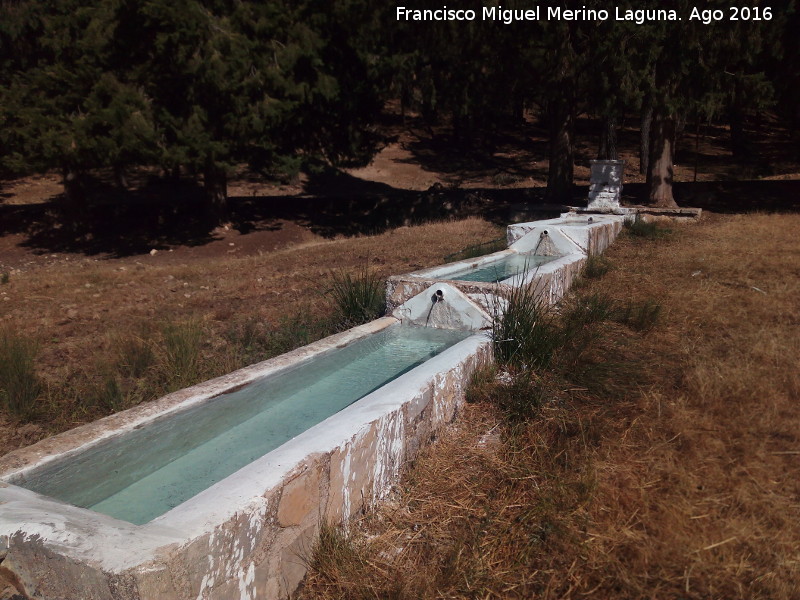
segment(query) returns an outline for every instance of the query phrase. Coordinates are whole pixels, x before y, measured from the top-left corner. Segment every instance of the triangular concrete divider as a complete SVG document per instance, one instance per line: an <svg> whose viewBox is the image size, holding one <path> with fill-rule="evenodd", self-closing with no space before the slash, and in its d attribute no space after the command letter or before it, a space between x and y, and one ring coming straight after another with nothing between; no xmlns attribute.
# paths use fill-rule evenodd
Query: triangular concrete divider
<svg viewBox="0 0 800 600"><path fill-rule="evenodd" d="M510 248L521 253L527 253L531 252L538 255L561 256L584 252L580 246L567 236L558 228L552 225L534 227L510 245Z"/></svg>
<svg viewBox="0 0 800 600"><path fill-rule="evenodd" d="M404 324L445 329L479 330L489 327L491 323L491 316L475 302L459 289L444 282L431 285L425 290L409 299L393 311L392 315Z"/></svg>

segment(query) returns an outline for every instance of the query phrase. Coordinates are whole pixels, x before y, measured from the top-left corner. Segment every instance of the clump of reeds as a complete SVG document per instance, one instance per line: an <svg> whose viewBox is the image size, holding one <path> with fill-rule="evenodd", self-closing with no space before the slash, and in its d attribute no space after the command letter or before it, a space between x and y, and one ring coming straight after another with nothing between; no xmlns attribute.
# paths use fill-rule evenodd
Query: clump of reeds
<svg viewBox="0 0 800 600"><path fill-rule="evenodd" d="M559 333L553 309L544 296L534 285L524 285L509 289L501 300L495 303L492 318L491 330L496 360L502 364L511 364L536 368L543 368L549 365L558 343Z"/></svg>
<svg viewBox="0 0 800 600"><path fill-rule="evenodd" d="M344 271L334 272L330 293L339 316L342 328L350 327L373 320L382 315L385 308L385 291L382 279L375 273L365 268L355 274Z"/></svg>

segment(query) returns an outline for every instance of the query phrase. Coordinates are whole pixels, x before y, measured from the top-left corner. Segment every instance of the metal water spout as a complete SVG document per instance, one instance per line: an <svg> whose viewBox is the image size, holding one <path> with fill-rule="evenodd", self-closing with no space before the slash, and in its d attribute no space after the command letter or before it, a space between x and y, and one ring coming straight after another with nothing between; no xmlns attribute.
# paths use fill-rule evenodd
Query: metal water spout
<svg viewBox="0 0 800 600"><path fill-rule="evenodd" d="M434 307L437 303L444 302L444 296L443 292L440 288L432 295L431 300L432 303L426 318L425 327L428 327L429 320Z"/></svg>
<svg viewBox="0 0 800 600"><path fill-rule="evenodd" d="M545 229L540 234L539 242L533 252L534 255L547 256L553 256L556 252L552 240L547 229Z"/></svg>

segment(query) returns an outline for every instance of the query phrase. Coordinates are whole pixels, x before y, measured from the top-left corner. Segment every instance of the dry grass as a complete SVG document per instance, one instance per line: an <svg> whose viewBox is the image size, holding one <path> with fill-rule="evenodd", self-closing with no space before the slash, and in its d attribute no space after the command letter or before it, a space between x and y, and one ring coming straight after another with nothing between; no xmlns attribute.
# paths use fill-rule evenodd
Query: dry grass
<svg viewBox="0 0 800 600"><path fill-rule="evenodd" d="M590 353L588 360L636 364L637 369L619 370L619 387L614 394L592 392L592 386L559 387L550 402L525 424L509 425L488 402L467 406L457 427L418 459L398 491L396 501L358 523L350 539L328 535L321 550L342 548L318 563L303 591L304 598L796 598L800 587L800 403L800 300L800 215L749 215L709 218L703 224L677 229L659 241L623 236L608 253L616 268L603 277L585 282L582 291L640 305L655 298L663 305L659 321L649 332L609 323L601 340L615 341L602 352Z"/></svg>
<svg viewBox="0 0 800 600"><path fill-rule="evenodd" d="M332 271L359 273L367 268L379 278L441 263L443 257L477 242L498 238L498 228L480 219L471 219L399 228L380 235L330 240L316 239L279 250L242 256L230 252L227 242L214 254L193 254L193 248L121 259L98 259L75 257L43 257L12 275L0 299L0 324L24 338L38 340L37 372L43 382L38 421L20 428L0 409L0 452L8 451L54 433L154 397L181 385L208 378L287 350L330 333Z"/></svg>

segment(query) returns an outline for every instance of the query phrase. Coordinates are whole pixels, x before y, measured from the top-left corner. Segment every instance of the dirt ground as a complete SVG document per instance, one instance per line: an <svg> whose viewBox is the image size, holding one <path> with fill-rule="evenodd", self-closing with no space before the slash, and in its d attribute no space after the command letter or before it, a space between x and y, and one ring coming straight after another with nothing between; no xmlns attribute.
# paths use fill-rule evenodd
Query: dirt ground
<svg viewBox="0 0 800 600"><path fill-rule="evenodd" d="M478 379L458 420L411 464L390 500L351 524L347 532L324 530L301 599L334 600L342 598L457 599L477 598L572 599L797 599L800 586L800 460L800 371L800 303L800 215L793 214L713 215L696 224L668 224L669 230L651 238L623 233L603 256L609 270L581 280L559 312L571 329L580 322L580 344L563 335L564 355L557 352L547 369L508 367L499 378L493 372ZM608 319L609 307L657 307L652 320Z"/></svg>

